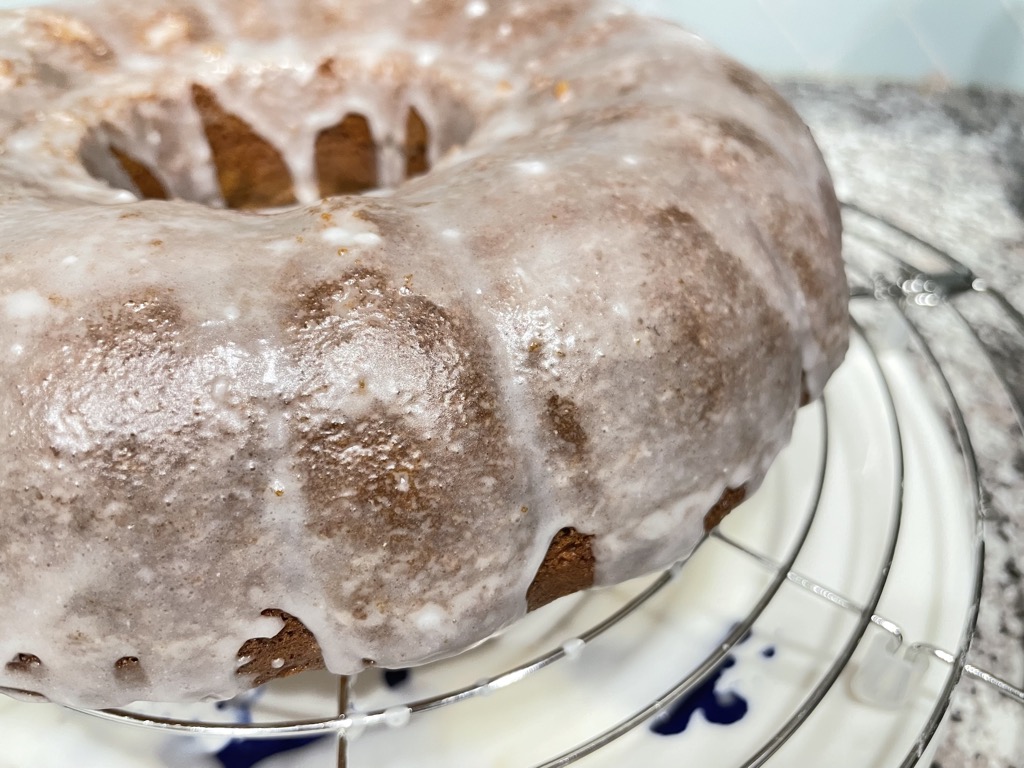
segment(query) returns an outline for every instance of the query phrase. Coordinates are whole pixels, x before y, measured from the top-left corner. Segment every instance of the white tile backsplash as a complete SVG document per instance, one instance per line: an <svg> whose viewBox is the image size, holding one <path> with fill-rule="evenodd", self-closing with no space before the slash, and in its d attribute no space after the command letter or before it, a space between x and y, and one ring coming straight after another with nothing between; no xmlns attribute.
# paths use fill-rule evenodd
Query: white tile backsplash
<svg viewBox="0 0 1024 768"><path fill-rule="evenodd" d="M1024 0L627 0L627 4L684 24L757 69L772 75L812 74L817 76L902 79L941 78L957 84L978 84L1024 91Z"/></svg>

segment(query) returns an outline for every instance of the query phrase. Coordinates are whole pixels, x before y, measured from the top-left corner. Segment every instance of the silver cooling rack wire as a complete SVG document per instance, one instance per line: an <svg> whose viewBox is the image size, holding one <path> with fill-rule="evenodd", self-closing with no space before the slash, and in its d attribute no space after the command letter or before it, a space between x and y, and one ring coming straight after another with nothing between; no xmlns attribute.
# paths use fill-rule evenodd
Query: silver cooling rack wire
<svg viewBox="0 0 1024 768"><path fill-rule="evenodd" d="M715 674L785 588L800 590L852 619L831 658L802 691L799 703L778 719L773 732L737 764L747 768L765 765L804 725L845 672L859 701L882 708L900 709L926 668L936 662L945 671L940 691L899 766L915 767L943 721L957 684L966 674L1024 706L1024 691L968 661L981 602L984 554L985 493L976 451L977 442L949 376L950 364L928 334L929 313L944 313L955 320L1002 384L1024 441L1024 399L1004 348L996 349L975 317L977 308L997 317L1015 350L1024 350L1024 317L1001 292L982 282L963 264L925 240L876 215L852 205L843 206L854 337L868 350L869 368L882 397L891 450L888 522L866 596L855 600L796 567L821 512L822 490L830 469L834 426L830 428L828 393L818 405L821 449L808 483L807 504L781 557L766 553L721 530L711 533L699 547L722 546L762 568L768 578L746 613L707 656L644 705L572 747L531 763L536 768L556 768L583 760L660 715ZM903 532L906 442L889 375L879 355L895 325L905 337L920 375L929 379L963 466L973 556L967 605L955 648L945 649L907 637L896 617L889 618L877 612ZM331 733L339 739L338 765L345 765L346 743L365 728L381 725L394 726L520 684L545 668L564 662L606 633L635 618L638 611L663 597L667 587L688 572L689 561L677 563L641 591L580 632L573 644L559 644L479 682L394 706L352 712L344 679L338 714L316 719L246 724L228 724L154 717L126 710L88 711L95 717L174 733L247 739L300 737Z"/></svg>

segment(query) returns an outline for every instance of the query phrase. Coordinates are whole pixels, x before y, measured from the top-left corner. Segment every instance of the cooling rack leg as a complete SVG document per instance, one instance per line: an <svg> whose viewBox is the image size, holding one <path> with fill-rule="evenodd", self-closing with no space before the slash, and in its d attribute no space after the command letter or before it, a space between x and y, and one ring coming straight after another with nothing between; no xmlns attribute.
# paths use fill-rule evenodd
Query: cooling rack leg
<svg viewBox="0 0 1024 768"><path fill-rule="evenodd" d="M343 715L347 713L349 704L349 678L346 676L338 676L338 714ZM337 768L347 768L347 741L342 730L338 733L337 742Z"/></svg>

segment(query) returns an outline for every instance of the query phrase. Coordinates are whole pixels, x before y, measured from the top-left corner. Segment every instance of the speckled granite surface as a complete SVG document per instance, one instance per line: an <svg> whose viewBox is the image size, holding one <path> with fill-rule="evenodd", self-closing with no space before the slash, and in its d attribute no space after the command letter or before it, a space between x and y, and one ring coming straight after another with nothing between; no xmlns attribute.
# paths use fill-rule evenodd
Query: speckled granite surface
<svg viewBox="0 0 1024 768"><path fill-rule="evenodd" d="M817 134L834 174L841 198L887 218L953 255L989 284L999 287L1018 308L1024 308L1024 95L886 85L856 85L785 82L780 85ZM1000 676L1018 687L1024 685L1024 440L1012 405L1024 403L1024 342L986 300L969 293L952 301L972 322L990 348L998 370L1011 384L1005 389L977 345L951 312L924 308L913 310L946 368L975 443L984 490L986 556L984 593L977 632L969 661ZM955 695L933 768L1024 768L1024 708L981 684L964 679Z"/></svg>

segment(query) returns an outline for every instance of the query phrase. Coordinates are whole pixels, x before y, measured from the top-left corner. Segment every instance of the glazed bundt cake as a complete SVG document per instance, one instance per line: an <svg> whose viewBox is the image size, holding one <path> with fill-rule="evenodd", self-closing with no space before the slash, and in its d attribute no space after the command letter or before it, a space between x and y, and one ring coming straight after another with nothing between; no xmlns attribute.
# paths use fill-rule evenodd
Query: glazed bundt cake
<svg viewBox="0 0 1024 768"><path fill-rule="evenodd" d="M818 396L846 349L848 328L838 206L826 168L806 126L766 82L682 29L590 0L313 0L301 4L244 0L103 0L0 14L0 416L5 439L0 447L0 687L10 694L88 706L225 697L277 676L320 665L346 675L370 665L407 666L457 653L551 600L586 587L619 582L675 562L757 485L788 438L798 406Z"/></svg>

